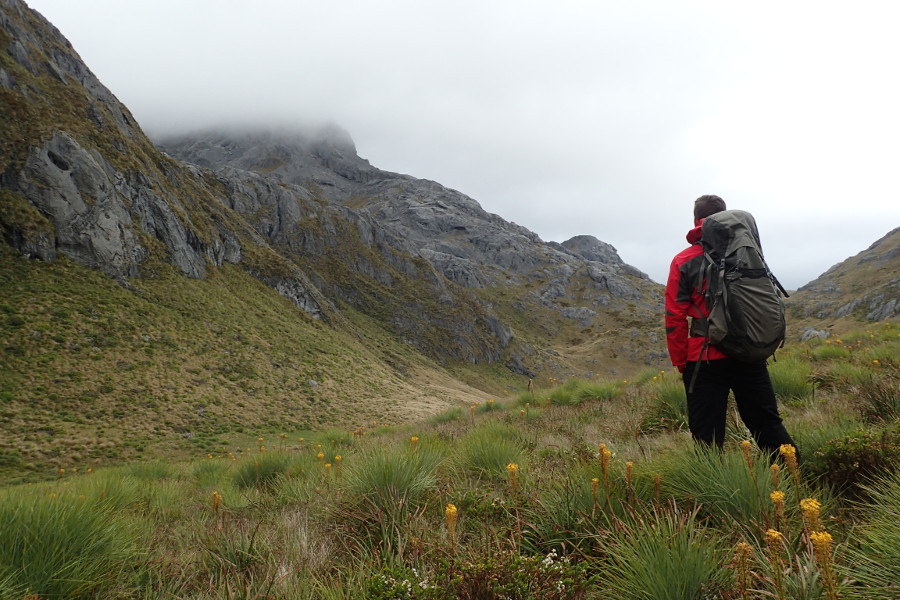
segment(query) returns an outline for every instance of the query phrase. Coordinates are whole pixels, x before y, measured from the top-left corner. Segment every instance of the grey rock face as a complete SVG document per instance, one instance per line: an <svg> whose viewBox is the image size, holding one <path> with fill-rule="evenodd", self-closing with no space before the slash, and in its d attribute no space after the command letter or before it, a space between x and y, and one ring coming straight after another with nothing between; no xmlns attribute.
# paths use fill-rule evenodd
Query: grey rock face
<svg viewBox="0 0 900 600"><path fill-rule="evenodd" d="M85 150L67 134L57 132L43 146L33 149L16 183L17 190L56 225L56 237L53 248L42 249L42 255L53 256L56 250L66 253L79 262L101 270L112 276L122 278L138 275L138 265L148 254L132 231L132 220L112 180L117 175L103 158Z"/></svg>

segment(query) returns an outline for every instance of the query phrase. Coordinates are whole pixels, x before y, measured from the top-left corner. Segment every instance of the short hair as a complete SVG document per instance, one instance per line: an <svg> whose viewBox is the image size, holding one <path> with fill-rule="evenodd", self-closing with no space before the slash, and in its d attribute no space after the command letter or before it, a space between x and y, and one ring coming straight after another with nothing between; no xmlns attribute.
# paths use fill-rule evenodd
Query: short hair
<svg viewBox="0 0 900 600"><path fill-rule="evenodd" d="M704 195L696 199L694 206L694 218L695 222L714 214L726 210L726 205L723 199L716 195Z"/></svg>

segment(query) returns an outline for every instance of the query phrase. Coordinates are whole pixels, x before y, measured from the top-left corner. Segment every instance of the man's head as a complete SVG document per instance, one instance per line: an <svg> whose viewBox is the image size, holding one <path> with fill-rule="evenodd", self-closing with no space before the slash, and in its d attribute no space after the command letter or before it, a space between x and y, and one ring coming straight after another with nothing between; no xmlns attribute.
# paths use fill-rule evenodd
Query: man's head
<svg viewBox="0 0 900 600"><path fill-rule="evenodd" d="M713 214L726 210L726 204L722 198L716 195L703 195L696 200L694 206L694 223L698 225L701 220Z"/></svg>

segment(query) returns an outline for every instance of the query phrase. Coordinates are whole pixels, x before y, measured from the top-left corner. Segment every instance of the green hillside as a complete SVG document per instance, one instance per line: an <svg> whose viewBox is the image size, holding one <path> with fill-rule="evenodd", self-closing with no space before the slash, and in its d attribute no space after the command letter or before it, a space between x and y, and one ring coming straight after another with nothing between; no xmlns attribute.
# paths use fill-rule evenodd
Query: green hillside
<svg viewBox="0 0 900 600"><path fill-rule="evenodd" d="M737 419L729 419L724 453L700 451L684 429L684 385L676 374L649 369L628 382L571 380L557 386L448 409L423 422L353 431L338 428L312 433L250 428L216 452L195 448L184 459L158 458L104 470L71 456L43 475L51 481L0 488L0 598L265 598L351 600L565 599L770 598L894 600L900 569L900 470L900 395L900 326L887 322L832 340L814 340L788 348L771 370L782 413L804 459L799 466L787 455L769 456L754 447ZM236 353L227 334L251 334L251 327L228 329L222 344ZM266 309L242 295L249 310ZM182 317L168 315L170 332ZM84 335L97 335L98 329L84 327ZM162 307L148 316L167 315Z"/></svg>
<svg viewBox="0 0 900 600"><path fill-rule="evenodd" d="M62 258L50 264L22 258L0 247L0 287L5 291L0 306L0 408L1 473L27 473L78 460L100 462L220 447L231 433L247 430L300 430L330 426L355 427L377 422L397 422L417 418L471 398L482 399L486 393L456 382L408 346L399 343L371 319L345 308L347 331L318 322L235 265L211 270L206 280L188 279L165 267L156 278L130 280L123 286L100 273ZM498 390L497 383L483 378L480 387Z"/></svg>

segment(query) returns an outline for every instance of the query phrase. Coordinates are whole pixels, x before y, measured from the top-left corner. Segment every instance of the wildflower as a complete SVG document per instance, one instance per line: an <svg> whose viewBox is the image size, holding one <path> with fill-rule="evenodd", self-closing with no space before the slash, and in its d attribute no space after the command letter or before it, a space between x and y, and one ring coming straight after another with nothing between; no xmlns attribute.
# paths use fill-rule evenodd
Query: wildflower
<svg viewBox="0 0 900 600"><path fill-rule="evenodd" d="M448 536L452 547L455 547L455 532L458 513L457 507L453 503L448 503L445 509L445 513Z"/></svg>
<svg viewBox="0 0 900 600"><path fill-rule="evenodd" d="M806 498L800 501L800 506L803 513L804 521L807 527L808 532L820 531L822 529L820 519L820 513L821 505L818 500L811 498Z"/></svg>
<svg viewBox="0 0 900 600"><path fill-rule="evenodd" d="M881 362L877 359L875 359L871 362L875 365L878 366L880 363Z"/></svg>
<svg viewBox="0 0 900 600"><path fill-rule="evenodd" d="M837 600L836 583L832 569L831 551L832 537L830 534L824 531L816 531L810 534L810 540L813 546L815 558L820 567L822 575L827 599L832 600Z"/></svg>
<svg viewBox="0 0 900 600"><path fill-rule="evenodd" d="M419 438L418 436L412 436L410 439L411 447L414 451L416 449Z"/></svg>
<svg viewBox="0 0 900 600"><path fill-rule="evenodd" d="M594 508L597 508L599 505L599 495L598 491L599 485L599 478L592 478L591 482L592 484L592 493Z"/></svg>
<svg viewBox="0 0 900 600"><path fill-rule="evenodd" d="M89 474L93 473L93 469L92 468L88 468L86 472Z"/></svg>
<svg viewBox="0 0 900 600"><path fill-rule="evenodd" d="M775 507L775 524L777 525L785 523L784 502L785 496L783 492L776 490L771 493L770 497Z"/></svg>
<svg viewBox="0 0 900 600"><path fill-rule="evenodd" d="M776 594L776 598L782 599L786 598L784 586L784 570L782 554L783 548L783 535L778 531L770 528L766 533L766 537L769 559L772 565L772 569Z"/></svg>
<svg viewBox="0 0 900 600"><path fill-rule="evenodd" d="M321 451L319 451L316 456L316 457L319 461L323 461L325 456L323 452Z"/></svg>
<svg viewBox="0 0 900 600"><path fill-rule="evenodd" d="M773 463L770 468L771 476L774 490L779 490L780 468L777 463Z"/></svg>
<svg viewBox="0 0 900 600"><path fill-rule="evenodd" d="M608 486L609 482L609 466L612 454L612 452L607 448L605 444L600 444L600 451L601 469L604 485Z"/></svg>
<svg viewBox="0 0 900 600"><path fill-rule="evenodd" d="M747 542L741 541L736 545L737 571L737 581L740 594L742 599L746 599L750 597L749 592L750 575L749 568L749 558L751 551L751 547Z"/></svg>
<svg viewBox="0 0 900 600"><path fill-rule="evenodd" d="M336 455L334 458L334 462L338 464L340 464L342 457L341 455Z"/></svg>
<svg viewBox="0 0 900 600"><path fill-rule="evenodd" d="M783 457L794 482L796 488L799 490L801 486L798 463L796 455L796 448L790 444L782 444L779 449L782 456Z"/></svg>
<svg viewBox="0 0 900 600"><path fill-rule="evenodd" d="M222 498L221 494L217 491L212 491L212 506L214 514L218 514L220 507Z"/></svg>
<svg viewBox="0 0 900 600"><path fill-rule="evenodd" d="M751 442L748 440L743 440L741 443L741 447L744 458L748 468L752 469L753 465L751 449Z"/></svg>
<svg viewBox="0 0 900 600"><path fill-rule="evenodd" d="M207 459L209 459L207 460L212 459L212 455L211 454L207 454Z"/></svg>
<svg viewBox="0 0 900 600"><path fill-rule="evenodd" d="M510 485L514 492L518 489L518 474L519 468L516 463L509 463L506 467L509 477Z"/></svg>

